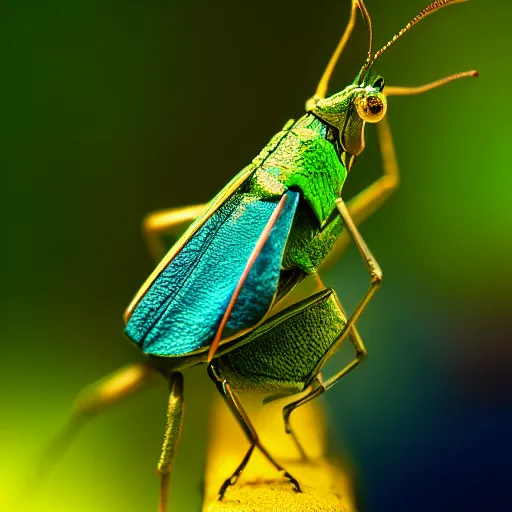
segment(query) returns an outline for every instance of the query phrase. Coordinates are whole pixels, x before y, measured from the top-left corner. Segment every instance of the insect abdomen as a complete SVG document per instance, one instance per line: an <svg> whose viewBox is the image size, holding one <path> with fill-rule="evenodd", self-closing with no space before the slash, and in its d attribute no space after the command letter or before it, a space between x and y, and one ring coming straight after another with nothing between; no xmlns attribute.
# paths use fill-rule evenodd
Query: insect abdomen
<svg viewBox="0 0 512 512"><path fill-rule="evenodd" d="M345 318L332 290L326 289L292 306L268 320L240 340L241 346L219 357L216 362L223 375L227 378L234 389L266 392L281 391L300 392L314 377L319 363L330 347L338 338L345 323Z"/></svg>

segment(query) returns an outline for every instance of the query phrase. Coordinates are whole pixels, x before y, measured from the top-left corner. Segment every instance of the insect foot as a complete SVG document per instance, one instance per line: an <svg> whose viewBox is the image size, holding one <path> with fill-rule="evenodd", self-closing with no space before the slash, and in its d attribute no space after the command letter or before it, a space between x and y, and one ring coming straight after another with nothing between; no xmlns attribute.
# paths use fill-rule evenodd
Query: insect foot
<svg viewBox="0 0 512 512"><path fill-rule="evenodd" d="M302 492L299 482L288 472L289 471L283 470L283 471L283 476L287 478L290 482L292 485L295 492L303 493Z"/></svg>
<svg viewBox="0 0 512 512"><path fill-rule="evenodd" d="M222 501L226 492L229 487L235 485L238 479L238 475L234 476L232 476L224 481L224 482L219 490L218 497L218 501Z"/></svg>

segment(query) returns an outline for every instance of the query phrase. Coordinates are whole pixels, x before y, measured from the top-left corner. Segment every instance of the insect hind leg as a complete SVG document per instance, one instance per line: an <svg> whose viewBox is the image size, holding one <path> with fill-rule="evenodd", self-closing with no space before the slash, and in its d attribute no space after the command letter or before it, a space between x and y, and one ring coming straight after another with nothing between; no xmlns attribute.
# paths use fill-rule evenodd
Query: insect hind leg
<svg viewBox="0 0 512 512"><path fill-rule="evenodd" d="M333 290L324 288L290 305L268 319L249 333L240 338L239 346L218 357L215 362L217 367L228 379L233 389L242 391L246 390L263 392L271 398L290 396L303 391L312 385L312 392L322 384L317 378L324 363L338 347L346 322L346 317ZM307 459L306 452L288 423L287 432L292 436L302 457Z"/></svg>
<svg viewBox="0 0 512 512"><path fill-rule="evenodd" d="M235 484L248 463L255 448L259 450L272 465L290 481L296 491L301 492L300 486L297 480L274 459L262 444L256 431L246 412L237 396L233 391L227 380L222 376L219 369L213 363L208 365L208 375L216 385L217 388L231 412L244 432L250 443L250 446L240 463L230 477L224 481L219 491L219 500L222 500L228 488Z"/></svg>
<svg viewBox="0 0 512 512"><path fill-rule="evenodd" d="M29 505L41 484L65 453L82 429L90 419L126 397L146 387L156 370L143 363L138 363L126 366L86 388L78 395L73 405L72 412L67 422L61 430L42 452L36 461L23 485L19 496L16 500L16 506L23 511Z"/></svg>

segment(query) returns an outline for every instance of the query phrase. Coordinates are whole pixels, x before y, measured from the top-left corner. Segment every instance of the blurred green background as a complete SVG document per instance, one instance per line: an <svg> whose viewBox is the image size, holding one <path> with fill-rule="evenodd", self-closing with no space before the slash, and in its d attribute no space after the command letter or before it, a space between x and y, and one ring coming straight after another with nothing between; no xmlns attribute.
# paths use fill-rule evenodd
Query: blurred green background
<svg viewBox="0 0 512 512"><path fill-rule="evenodd" d="M179 2L175 1L113 2L3 1L0 19L0 144L3 229L1 323L0 509L10 511L8 501L35 455L62 423L79 388L140 356L123 337L122 312L153 266L142 242L139 221L150 210L206 201L256 154L289 118L300 116L306 99L311 95L348 17L348 0ZM334 446L345 449L355 469L361 511L506 510L512 462L512 351L509 343L512 240L510 146L512 103L509 96L512 3L496 0L474 1L444 10L421 23L383 57L377 68L391 85L417 85L454 72L477 68L481 78L455 83L421 96L389 99L389 112L403 177L400 190L361 230L384 270L384 285L359 324L370 354L367 362L326 397ZM123 404L89 425L38 494L33 510L44 512L157 510L156 468L164 424L166 389L163 384ZM173 479L172 510L200 510L208 399L212 390L201 367L185 373L187 406L184 432ZM426 0L367 1L379 47L426 5ZM354 249L324 278L350 307L363 292L368 278ZM366 55L366 34L360 22L331 84L333 93L351 82ZM367 129L367 150L358 160L346 187L348 197L381 173L374 131Z"/></svg>

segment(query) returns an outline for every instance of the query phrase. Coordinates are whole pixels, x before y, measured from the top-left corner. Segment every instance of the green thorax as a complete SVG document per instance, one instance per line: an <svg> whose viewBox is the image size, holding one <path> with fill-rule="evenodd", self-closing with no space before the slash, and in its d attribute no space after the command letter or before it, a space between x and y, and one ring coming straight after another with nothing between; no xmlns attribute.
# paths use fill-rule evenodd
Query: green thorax
<svg viewBox="0 0 512 512"><path fill-rule="evenodd" d="M328 125L312 114L306 114L290 127L278 133L252 162L255 169L248 182L248 191L264 198L283 196L288 188L292 187L300 190L304 198L319 221L320 227L324 226L335 208L335 201L340 195L347 173L337 153L334 141L328 140L330 134Z"/></svg>

